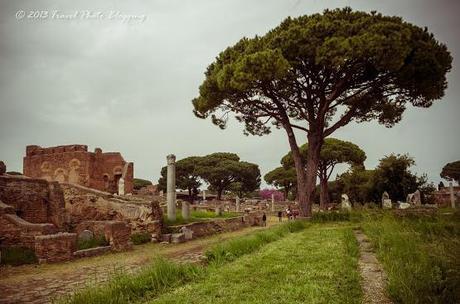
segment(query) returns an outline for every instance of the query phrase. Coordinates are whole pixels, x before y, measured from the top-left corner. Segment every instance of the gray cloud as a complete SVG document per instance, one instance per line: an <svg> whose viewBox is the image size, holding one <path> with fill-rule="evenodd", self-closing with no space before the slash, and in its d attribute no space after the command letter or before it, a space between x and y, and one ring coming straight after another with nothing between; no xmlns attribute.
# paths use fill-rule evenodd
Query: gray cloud
<svg viewBox="0 0 460 304"><path fill-rule="evenodd" d="M206 121L195 118L192 112L191 99L196 96L206 68L219 52L243 37L263 34L287 17L319 12L326 8L349 6L361 10L376 10L385 14L402 16L405 20L430 29L439 40L447 44L454 57L454 65L449 77L449 87L444 98L427 110L410 108L405 113L403 121L390 130L374 123L348 125L334 136L358 143L368 154L367 167L374 167L380 158L392 152L408 153L415 157L417 164L415 171L428 174L431 180L438 181L441 168L446 163L460 158L460 144L458 140L460 105L458 101L460 76L457 61L460 51L458 11L460 7L458 1L382 1L244 0L165 0L149 1L81 1L66 5L59 1L14 1L0 0L0 159L5 160L10 170L22 171L22 157L28 144L47 146L75 143L87 144L92 148L101 146L104 150L121 151L125 158L135 162L135 176L157 180L167 154L174 153L180 158L192 155L201 155L217 151L237 152L244 160L258 163L264 173L278 165L280 157L288 150L287 140L282 131L276 130L268 137L247 137L242 135L242 126L233 121L224 132ZM60 15L83 11L108 13L112 11L128 15L146 15L146 21L128 23L117 20L92 20L84 19L64 20L50 19L44 20L16 19L17 10L59 11Z"/></svg>

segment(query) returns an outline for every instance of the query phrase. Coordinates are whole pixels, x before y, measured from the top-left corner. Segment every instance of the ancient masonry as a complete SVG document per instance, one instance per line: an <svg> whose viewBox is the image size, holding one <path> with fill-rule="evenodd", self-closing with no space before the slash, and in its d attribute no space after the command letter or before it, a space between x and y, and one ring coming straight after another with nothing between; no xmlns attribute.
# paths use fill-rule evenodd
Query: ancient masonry
<svg viewBox="0 0 460 304"><path fill-rule="evenodd" d="M122 195L132 193L133 189L133 163L125 161L119 152L102 152L101 148L96 148L94 152L88 152L88 147L85 145L70 145L44 148L34 145L26 147L26 156L24 157L23 164L24 175L33 178L40 178L50 181L64 182L81 185L87 187L103 191Z"/></svg>

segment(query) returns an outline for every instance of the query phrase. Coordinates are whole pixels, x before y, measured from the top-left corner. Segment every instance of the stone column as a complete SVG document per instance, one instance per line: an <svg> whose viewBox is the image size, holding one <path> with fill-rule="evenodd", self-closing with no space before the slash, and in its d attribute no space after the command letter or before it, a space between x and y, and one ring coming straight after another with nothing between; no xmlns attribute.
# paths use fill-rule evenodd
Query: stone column
<svg viewBox="0 0 460 304"><path fill-rule="evenodd" d="M205 203L206 200L206 190L203 190L202 193L202 198Z"/></svg>
<svg viewBox="0 0 460 304"><path fill-rule="evenodd" d="M449 183L450 195L451 207L453 208L457 207L455 205L455 198L454 194L453 183L451 182Z"/></svg>
<svg viewBox="0 0 460 304"><path fill-rule="evenodd" d="M240 207L240 199L238 195L236 198L236 212L239 212L240 210L239 211Z"/></svg>
<svg viewBox="0 0 460 304"><path fill-rule="evenodd" d="M185 201L183 202L182 203L182 216L184 220L189 220L190 218L190 203Z"/></svg>
<svg viewBox="0 0 460 304"><path fill-rule="evenodd" d="M167 212L168 220L172 221L176 221L176 183L175 164L176 156L172 154L167 156Z"/></svg>
<svg viewBox="0 0 460 304"><path fill-rule="evenodd" d="M276 194L272 193L271 198L271 211L274 212L275 210L275 195Z"/></svg>

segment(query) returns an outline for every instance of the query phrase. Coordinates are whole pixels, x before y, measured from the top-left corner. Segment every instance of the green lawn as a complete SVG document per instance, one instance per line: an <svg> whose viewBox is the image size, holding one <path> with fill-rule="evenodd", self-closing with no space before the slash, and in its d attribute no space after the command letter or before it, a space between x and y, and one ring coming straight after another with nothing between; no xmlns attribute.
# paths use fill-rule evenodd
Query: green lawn
<svg viewBox="0 0 460 304"><path fill-rule="evenodd" d="M265 246L255 253L250 255L246 255L230 263L221 266L211 267L206 278L197 282L184 285L148 303L283 303L360 303L361 299L360 279L357 270L357 244L350 228L330 224L321 226L315 225L300 232L291 234L286 237Z"/></svg>

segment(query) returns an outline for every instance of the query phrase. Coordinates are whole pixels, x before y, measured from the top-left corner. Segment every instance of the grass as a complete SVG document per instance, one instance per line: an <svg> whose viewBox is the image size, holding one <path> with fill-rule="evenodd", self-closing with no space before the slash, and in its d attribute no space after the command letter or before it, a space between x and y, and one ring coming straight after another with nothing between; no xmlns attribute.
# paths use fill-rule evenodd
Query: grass
<svg viewBox="0 0 460 304"><path fill-rule="evenodd" d="M402 218L396 218L390 213L384 213L368 214L362 225L364 231L370 238L376 249L379 260L381 261L388 276L388 291L392 299L397 303L460 303L460 261L457 256L460 251L460 216L458 212L451 215L441 215L430 217L425 216L421 217L413 216Z"/></svg>
<svg viewBox="0 0 460 304"><path fill-rule="evenodd" d="M157 259L152 265L146 268L139 273L134 275L124 274L119 274L112 278L108 284L87 288L77 292L74 295L62 298L56 303L65 304L80 304L95 303L106 304L131 303L143 297L154 297L167 290L173 287L178 286L192 280L202 277L204 271L202 267L191 265L180 265L161 259Z"/></svg>
<svg viewBox="0 0 460 304"><path fill-rule="evenodd" d="M9 265L16 266L27 264L34 264L38 262L38 260L33 250L25 247L6 247L1 249L1 264L5 265Z"/></svg>
<svg viewBox="0 0 460 304"><path fill-rule="evenodd" d="M272 228L257 232L237 239L233 239L216 245L209 249L205 254L209 262L212 263L220 264L224 262L231 261L245 254L250 253L269 243L280 239L290 233L299 231L303 229L308 225L306 222L298 221L291 222L288 222L284 224L278 225Z"/></svg>
<svg viewBox="0 0 460 304"><path fill-rule="evenodd" d="M74 295L62 299L57 303L68 304L91 303L129 303L143 298L154 297L171 288L192 280L197 280L204 277L208 270L202 266L186 265L180 265L169 262L163 259L157 259L151 266L140 273L132 275L124 274L120 274L111 279L108 284L100 286L90 286ZM246 244L250 243L254 240L258 240L258 246L246 246L243 250L235 251L234 240L228 240L223 242L219 245L214 246L211 251L215 251L218 248L224 248L224 251L218 251L227 253L231 252L234 256L252 252L260 248L263 244L274 241L291 232L299 231L305 227L305 224L300 222L292 222L273 227L263 231L259 231L240 238ZM217 265L216 260L211 258L213 265ZM219 259L219 266L226 259Z"/></svg>
<svg viewBox="0 0 460 304"><path fill-rule="evenodd" d="M358 247L350 228L342 227L323 229L319 226L315 226L297 233L288 235L261 248L253 254L245 255L234 261L220 266L211 266L205 279L176 288L174 291L166 293L147 303L191 303L274 303L278 304L289 303L361 303L361 292L359 275L357 271L357 259Z"/></svg>
<svg viewBox="0 0 460 304"><path fill-rule="evenodd" d="M88 240L80 240L80 238L77 242L77 249L80 250L98 247L103 246L107 246L110 244L109 243L105 238L104 236L96 236Z"/></svg>
<svg viewBox="0 0 460 304"><path fill-rule="evenodd" d="M191 211L191 217L189 220L185 220L182 216L182 215L179 209L176 215L176 219L177 220L173 221L168 220L167 216L165 214L163 218L165 224L169 226L186 224L188 223L206 220L208 219L223 218L228 218L235 217L239 215L238 213L228 212L223 212L222 215L218 216L214 212L210 211L195 210Z"/></svg>

